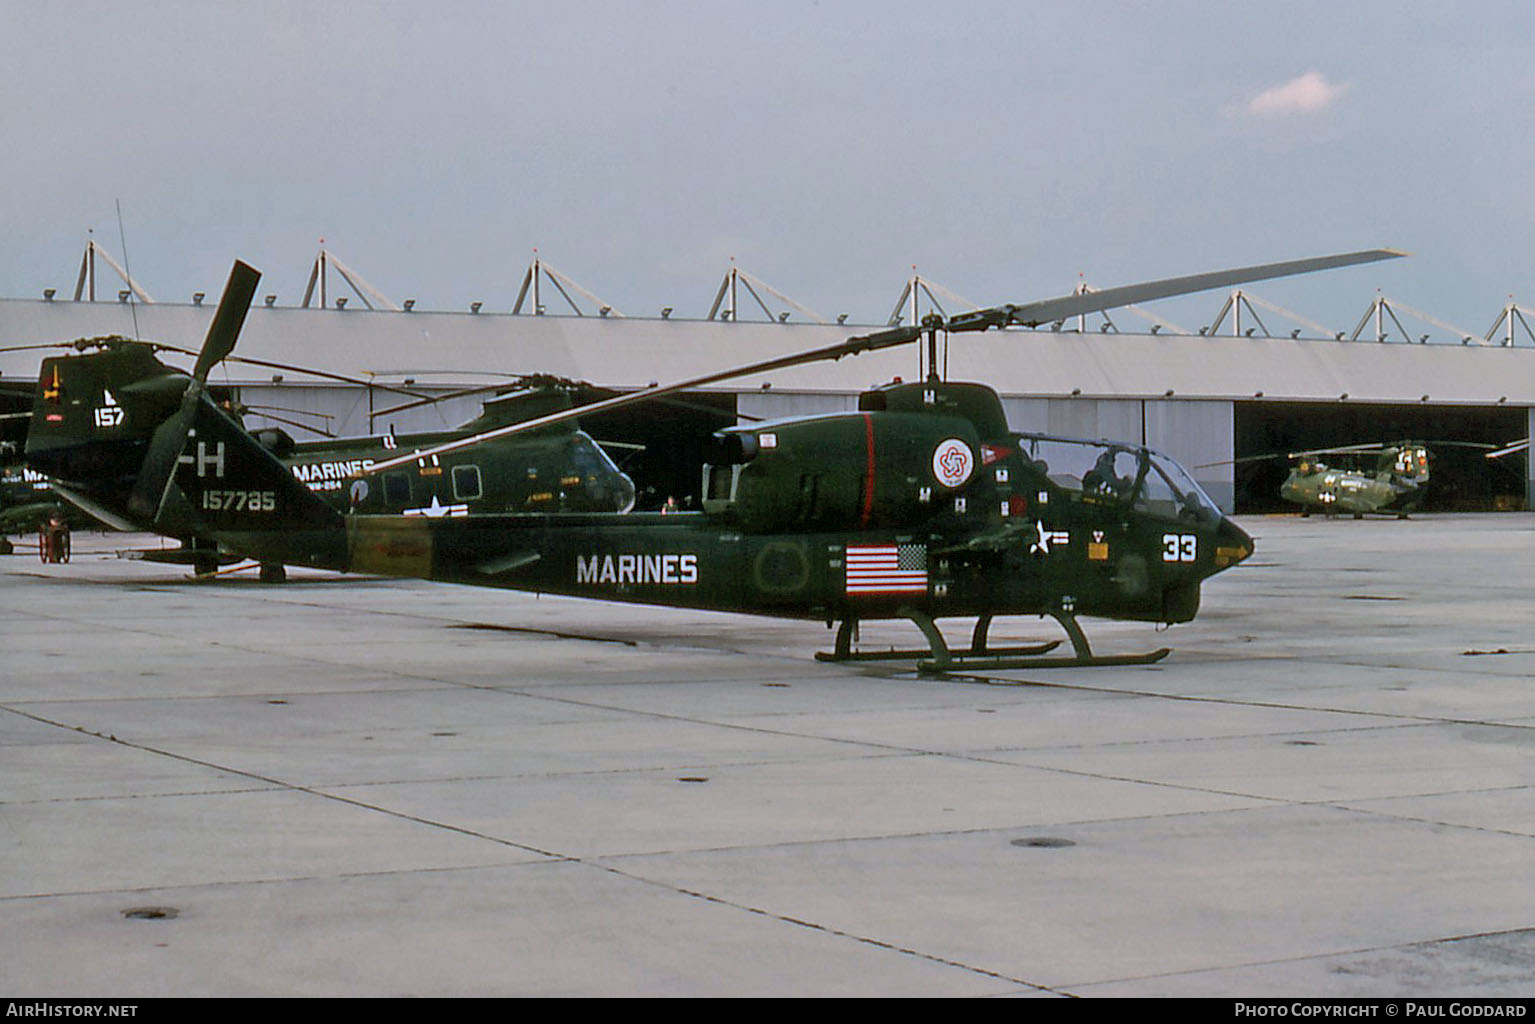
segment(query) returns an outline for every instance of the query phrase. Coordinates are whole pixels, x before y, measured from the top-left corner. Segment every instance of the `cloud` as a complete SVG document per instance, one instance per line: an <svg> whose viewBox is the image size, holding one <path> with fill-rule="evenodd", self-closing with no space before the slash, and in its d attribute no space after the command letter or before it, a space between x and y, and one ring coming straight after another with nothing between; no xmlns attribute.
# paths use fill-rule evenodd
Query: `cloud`
<svg viewBox="0 0 1535 1024"><path fill-rule="evenodd" d="M1310 71L1290 81L1261 93L1247 105L1247 112L1252 116L1271 117L1313 113L1327 108L1346 91L1346 87L1329 83L1320 72Z"/></svg>

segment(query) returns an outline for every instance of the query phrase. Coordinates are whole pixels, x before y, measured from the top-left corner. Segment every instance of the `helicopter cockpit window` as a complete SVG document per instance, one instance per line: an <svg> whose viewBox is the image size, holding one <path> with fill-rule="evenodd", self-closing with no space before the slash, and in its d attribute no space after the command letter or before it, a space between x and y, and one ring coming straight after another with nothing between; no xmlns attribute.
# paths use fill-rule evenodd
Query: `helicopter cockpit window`
<svg viewBox="0 0 1535 1024"><path fill-rule="evenodd" d="M1139 452L1124 447L1114 446L1100 450L1095 459L1093 467L1083 475L1083 491L1116 500L1129 500L1141 474L1141 457Z"/></svg>
<svg viewBox="0 0 1535 1024"><path fill-rule="evenodd" d="M581 434L579 441L571 445L569 454L572 465L581 478L588 497L595 505L621 513L631 511L636 498L636 491L633 482L612 460L600 444Z"/></svg>
<svg viewBox="0 0 1535 1024"><path fill-rule="evenodd" d="M1404 475L1411 475L1421 471L1426 472L1428 465L1428 453L1426 448L1406 446L1400 449L1395 456L1394 472Z"/></svg>
<svg viewBox="0 0 1535 1024"><path fill-rule="evenodd" d="M1107 442L1094 442L1027 436L1018 438L1023 452L1055 485L1081 494L1084 500L1103 504L1128 503L1140 510L1171 518L1208 520L1221 517L1218 507L1176 461L1143 447Z"/></svg>
<svg viewBox="0 0 1535 1024"><path fill-rule="evenodd" d="M1141 449L1122 445L1039 437L1021 437L1020 442L1024 455L1056 485L1099 501L1130 501L1141 474Z"/></svg>
<svg viewBox="0 0 1535 1024"><path fill-rule="evenodd" d="M1223 516L1217 505L1179 463L1162 454L1148 451L1151 467L1147 477L1144 494L1153 511L1166 511L1154 503L1165 501L1170 502L1175 514L1180 518L1207 521L1217 521Z"/></svg>

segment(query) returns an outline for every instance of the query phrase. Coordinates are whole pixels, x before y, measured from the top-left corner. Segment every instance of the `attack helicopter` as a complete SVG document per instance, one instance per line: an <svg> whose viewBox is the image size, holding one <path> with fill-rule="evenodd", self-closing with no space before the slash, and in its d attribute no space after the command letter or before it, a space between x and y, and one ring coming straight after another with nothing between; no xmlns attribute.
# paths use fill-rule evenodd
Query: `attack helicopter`
<svg viewBox="0 0 1535 1024"><path fill-rule="evenodd" d="M484 402L481 415L456 430L296 441L283 427L265 426L249 433L318 496L339 512L434 517L489 512L532 512L548 509L585 512L625 512L635 501L635 486L598 444L572 421L455 455L427 457L370 479L353 479L350 474L389 458L572 407L573 382L543 376L525 378ZM161 362L155 353L166 346L115 337L90 339L91 353L51 357L43 362L32 420L43 425L28 436L26 475L51 482L54 490L72 504L121 529L156 531L182 541L183 548L135 553L148 560L192 565L199 575L213 574L221 563L239 561L240 552L220 552L216 540L191 529L166 533L132 504L133 482L155 429L181 401L188 375ZM262 563L262 580L275 583L286 575L280 563ZM219 404L237 421L246 410L225 399ZM266 411L266 418L293 423Z"/></svg>
<svg viewBox="0 0 1535 1024"><path fill-rule="evenodd" d="M840 623L830 661L889 656L852 650L860 620L910 619L927 639L927 651L896 652L934 673L958 669L1151 663L1169 651L1103 657L1094 653L1078 621L1081 615L1172 624L1197 615L1201 581L1250 557L1254 543L1174 460L1140 444L1086 441L1010 431L998 394L986 384L947 381L939 374L938 334L1039 325L1065 316L1238 283L1397 257L1393 250L1372 250L1184 277L983 310L849 338L838 344L615 397L376 463L353 474L358 480L505 437L548 429L576 418L737 377L926 341L926 379L875 386L860 396L856 412L739 425L716 433L703 472L703 510L676 514L565 512L509 513L432 518L341 512L299 481L279 458L208 397L207 371L232 350L259 273L237 261L194 372L152 435L124 496L132 513L162 533L196 533L267 562L594 598ZM990 648L988 630L996 615L1050 615L1066 630L1073 655L1045 657L1060 641L1022 648ZM79 438L58 438L47 419L34 417L27 453L63 455ZM936 623L953 616L976 619L969 649L952 651Z"/></svg>

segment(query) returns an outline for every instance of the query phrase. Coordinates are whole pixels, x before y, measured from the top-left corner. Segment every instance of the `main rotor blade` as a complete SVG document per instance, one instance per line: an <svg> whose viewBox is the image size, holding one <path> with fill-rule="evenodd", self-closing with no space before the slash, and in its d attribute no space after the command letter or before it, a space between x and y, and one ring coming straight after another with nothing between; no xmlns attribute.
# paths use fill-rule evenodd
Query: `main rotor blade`
<svg viewBox="0 0 1535 1024"><path fill-rule="evenodd" d="M1377 261L1407 255L1397 250L1379 249L1219 271L1050 299L1024 305L1003 306L955 316L939 326L950 331L974 331L1017 324L1033 326L1067 316L1247 282ZM734 378L911 343L919 339L926 327L911 325L850 338L841 343L674 383L650 388L497 429L374 464L353 476L364 476L501 438Z"/></svg>
<svg viewBox="0 0 1535 1024"><path fill-rule="evenodd" d="M1486 453L1484 458L1491 459L1501 458L1508 455L1526 451L1530 448L1530 439L1525 439L1520 441L1514 442L1498 450Z"/></svg>
<svg viewBox="0 0 1535 1024"><path fill-rule="evenodd" d="M413 401L378 410L371 415L376 418L428 405L440 404L452 400L493 391L508 390L522 385L527 375L509 375L507 378L493 383L467 388L458 389L439 395L421 397Z"/></svg>
<svg viewBox="0 0 1535 1024"><path fill-rule="evenodd" d="M181 405L173 415L165 420L155 429L129 499L129 508L135 515L152 522L158 519L161 508L169 491L195 417L196 403L202 399L202 392L194 384L188 388Z"/></svg>
<svg viewBox="0 0 1535 1024"><path fill-rule="evenodd" d="M236 259L194 369L193 378L199 382L204 382L213 366L228 356L234 347L261 277L260 272Z"/></svg>
<svg viewBox="0 0 1535 1024"><path fill-rule="evenodd" d="M1295 458L1318 455L1347 454L1361 454L1369 452L1377 452L1387 447L1387 443L1381 442L1375 442L1329 448L1288 452L1288 458Z"/></svg>
<svg viewBox="0 0 1535 1024"><path fill-rule="evenodd" d="M243 356L227 355L224 361L250 365L296 373L372 389L419 398L427 397L418 391L301 366L274 362ZM158 342L145 343L157 351L167 351L190 355L200 355L192 350Z"/></svg>
<svg viewBox="0 0 1535 1024"><path fill-rule="evenodd" d="M336 419L335 415L312 410L299 409L295 408L271 405L249 405L241 403L240 408L244 410L264 411L269 410L290 413L297 415L303 415L330 420Z"/></svg>
<svg viewBox="0 0 1535 1024"><path fill-rule="evenodd" d="M1387 449L1421 448L1454 448L1493 449L1499 447L1495 444L1449 439L1445 440L1402 440L1391 442L1362 443L1353 445L1293 452L1289 453L1291 458L1315 455L1345 454L1363 454L1383 451Z"/></svg>
<svg viewBox="0 0 1535 1024"><path fill-rule="evenodd" d="M155 429L129 499L129 507L136 514L154 521L158 519L173 482L175 471L195 418L197 404L204 399L204 385L211 368L232 352L261 276L260 272L238 260L234 265L211 324L191 380L187 384L179 409Z"/></svg>
<svg viewBox="0 0 1535 1024"><path fill-rule="evenodd" d="M1276 452L1217 461L1209 463L1197 464L1193 468L1212 468L1218 466L1246 464L1252 462L1268 461L1292 457L1284 452Z"/></svg>
<svg viewBox="0 0 1535 1024"><path fill-rule="evenodd" d="M652 387L484 432L410 454L374 463L353 475L358 477L372 474L427 458L475 446L484 442L647 401L659 397L743 376L843 357L910 343L920 338L923 328L907 326L851 338L836 344L713 373L670 384Z"/></svg>
<svg viewBox="0 0 1535 1024"><path fill-rule="evenodd" d="M255 407L244 407L251 410L254 414L271 421L288 425L333 439L339 436L331 431L294 419L284 417L270 411L260 411Z"/></svg>
<svg viewBox="0 0 1535 1024"><path fill-rule="evenodd" d="M199 384L204 383L213 367L224 360L291 372L418 397L423 397L417 392L303 367L231 355L261 277L261 273L238 259L234 265L202 348L199 352L192 376ZM190 350L159 343L151 343L155 349L191 354Z"/></svg>
<svg viewBox="0 0 1535 1024"><path fill-rule="evenodd" d="M1239 284L1402 257L1408 253L1391 249L1375 249L1342 254L1230 269L1076 294L1018 305L1004 305L957 315L949 319L946 327L952 332L981 330L1012 325L1033 326L1112 308Z"/></svg>
<svg viewBox="0 0 1535 1024"><path fill-rule="evenodd" d="M1453 447L1477 449L1498 449L1500 445L1483 442L1473 442L1457 440L1429 440L1415 443L1428 448Z"/></svg>
<svg viewBox="0 0 1535 1024"><path fill-rule="evenodd" d="M52 343L41 343L6 346L0 347L0 353L77 347L78 342L54 342Z"/></svg>

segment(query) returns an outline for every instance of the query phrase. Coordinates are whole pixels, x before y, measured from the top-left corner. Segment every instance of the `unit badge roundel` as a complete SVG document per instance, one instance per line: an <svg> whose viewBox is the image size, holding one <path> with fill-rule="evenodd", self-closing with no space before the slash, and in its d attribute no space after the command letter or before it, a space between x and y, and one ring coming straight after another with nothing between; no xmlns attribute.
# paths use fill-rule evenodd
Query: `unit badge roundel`
<svg viewBox="0 0 1535 1024"><path fill-rule="evenodd" d="M948 488L957 488L964 484L970 477L974 468L974 456L968 445L961 440L952 438L943 441L935 449L932 460L932 468L935 477L940 484Z"/></svg>

